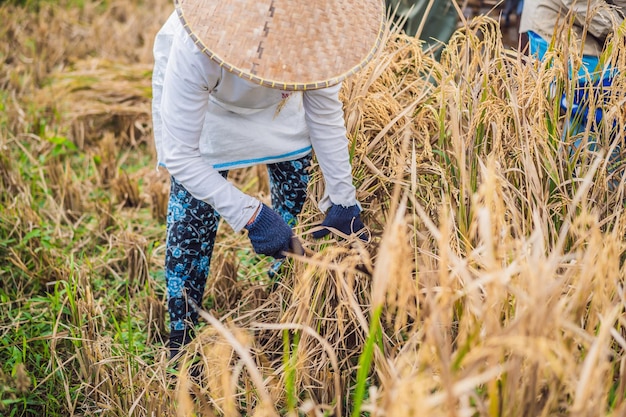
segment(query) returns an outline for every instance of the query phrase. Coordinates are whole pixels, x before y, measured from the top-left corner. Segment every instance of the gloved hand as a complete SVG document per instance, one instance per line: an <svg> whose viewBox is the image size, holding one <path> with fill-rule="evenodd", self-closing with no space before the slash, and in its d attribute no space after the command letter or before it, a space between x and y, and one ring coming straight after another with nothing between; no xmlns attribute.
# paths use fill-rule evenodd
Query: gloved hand
<svg viewBox="0 0 626 417"><path fill-rule="evenodd" d="M324 220L321 225L323 227L328 227L336 229L347 235L350 235L356 232L361 240L368 240L368 234L366 229L360 218L360 208L356 205L348 207L340 206L342 205L333 204L329 209ZM314 231L312 235L316 240L325 236L331 231L328 229Z"/></svg>
<svg viewBox="0 0 626 417"><path fill-rule="evenodd" d="M282 258L286 257L282 253L290 250L291 241L293 234L292 230L278 214L266 205L264 203L253 222L245 227L248 231L248 236L256 253L271 256L275 258Z"/></svg>

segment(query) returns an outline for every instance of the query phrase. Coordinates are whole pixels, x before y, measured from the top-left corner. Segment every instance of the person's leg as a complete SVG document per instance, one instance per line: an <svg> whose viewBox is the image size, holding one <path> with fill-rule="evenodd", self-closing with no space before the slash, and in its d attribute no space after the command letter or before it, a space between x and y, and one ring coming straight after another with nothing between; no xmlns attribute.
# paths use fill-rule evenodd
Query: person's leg
<svg viewBox="0 0 626 417"><path fill-rule="evenodd" d="M272 206L282 217L289 226L294 227L297 223L297 217L300 213L305 203L309 178L309 174L308 170L311 163L311 154L299 159L272 164L267 165L269 175Z"/></svg>
<svg viewBox="0 0 626 417"><path fill-rule="evenodd" d="M188 343L193 337L193 325L197 324L198 314L190 304L188 300L193 300L197 305L201 305L207 278L219 220L219 215L211 206L195 198L179 183L172 176L167 218L167 230L165 264L165 275L167 286L168 309L170 318L170 358L176 356L182 346Z"/></svg>
<svg viewBox="0 0 626 417"><path fill-rule="evenodd" d="M267 165L270 182L270 188L272 204L273 208L278 212L288 225L292 227L297 224L297 217L300 213L306 200L308 182L309 180L309 174L308 170L311 163L311 154L299 159L272 164ZM276 260L269 269L268 274L271 279L275 278L284 260Z"/></svg>

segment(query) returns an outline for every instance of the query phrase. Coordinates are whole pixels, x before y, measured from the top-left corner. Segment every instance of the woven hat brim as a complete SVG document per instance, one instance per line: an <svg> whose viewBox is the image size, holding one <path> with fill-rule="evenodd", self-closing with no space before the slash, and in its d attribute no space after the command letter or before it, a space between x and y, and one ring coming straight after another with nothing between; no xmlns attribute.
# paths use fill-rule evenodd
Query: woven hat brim
<svg viewBox="0 0 626 417"><path fill-rule="evenodd" d="M212 60L235 75L267 87L293 91L299 91L323 88L337 84L364 68L372 59L381 46L385 27L384 0L175 0L176 11L185 29L198 48Z"/></svg>

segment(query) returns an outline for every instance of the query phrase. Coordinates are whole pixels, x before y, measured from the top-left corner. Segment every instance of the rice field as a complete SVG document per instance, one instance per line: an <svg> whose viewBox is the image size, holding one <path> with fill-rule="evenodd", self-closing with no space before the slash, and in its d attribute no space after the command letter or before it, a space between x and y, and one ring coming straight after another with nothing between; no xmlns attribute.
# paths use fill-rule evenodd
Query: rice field
<svg viewBox="0 0 626 417"><path fill-rule="evenodd" d="M308 231L322 219L315 205L324 190L319 171L314 169L308 201L296 229L309 256L289 259L280 280L271 283L266 275L271 260L254 254L246 236L221 225L197 333L178 372L168 360L165 284L162 270L169 178L163 170L156 171L150 117L152 38L171 11L170 1L44 1L0 2L0 415L5 416L490 416L626 416L626 333L624 171L617 157L624 133L626 79L618 76L603 98L591 93L591 107L606 106L601 125L589 122L575 135L567 124L570 114L559 106L561 95L570 101L576 86L568 80L566 56L579 61L566 29L560 46L550 51L551 65L535 61L503 45L498 23L489 17L475 17L457 30L438 61L426 54L417 40L388 29L385 46L369 67L346 82L342 89L357 195L363 206L363 220L373 233L372 241L335 240L313 241ZM268 180L261 167L231 172L230 178L242 189L269 203ZM619 70L626 66L626 39L622 28L609 42L604 58ZM200 376L189 370L201 366Z"/></svg>

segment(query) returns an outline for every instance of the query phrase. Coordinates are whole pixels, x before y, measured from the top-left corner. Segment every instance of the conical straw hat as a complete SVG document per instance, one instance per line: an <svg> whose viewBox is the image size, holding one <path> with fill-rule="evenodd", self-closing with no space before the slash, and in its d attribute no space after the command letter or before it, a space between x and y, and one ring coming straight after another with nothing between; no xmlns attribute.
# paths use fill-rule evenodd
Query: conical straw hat
<svg viewBox="0 0 626 417"><path fill-rule="evenodd" d="M303 90L321 88L339 83L366 65L381 44L385 15L384 0L175 0L177 12L187 31L199 48L213 60L234 74L265 86L287 90Z"/></svg>

